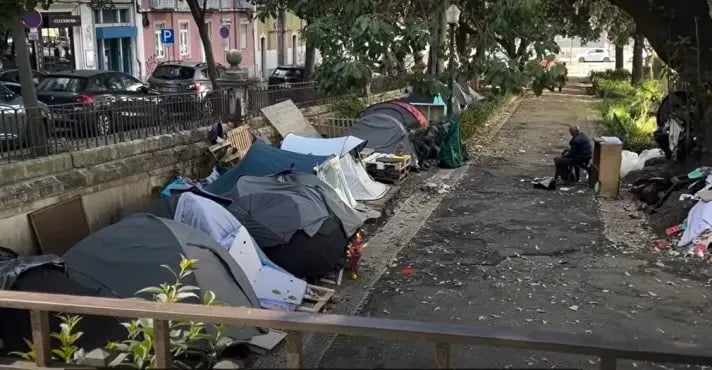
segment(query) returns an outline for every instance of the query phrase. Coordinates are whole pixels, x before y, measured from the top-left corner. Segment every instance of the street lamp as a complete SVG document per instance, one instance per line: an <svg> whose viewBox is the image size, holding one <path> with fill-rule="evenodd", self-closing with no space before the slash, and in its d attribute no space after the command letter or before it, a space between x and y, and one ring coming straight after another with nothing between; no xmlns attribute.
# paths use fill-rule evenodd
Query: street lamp
<svg viewBox="0 0 712 370"><path fill-rule="evenodd" d="M448 115L453 116L454 85L454 80L455 76L454 72L455 66L455 61L454 57L455 53L455 29L459 21L461 11L454 3L446 9L446 20L450 27L450 51L449 72L450 76L448 84L450 92L450 94L447 105L447 109Z"/></svg>

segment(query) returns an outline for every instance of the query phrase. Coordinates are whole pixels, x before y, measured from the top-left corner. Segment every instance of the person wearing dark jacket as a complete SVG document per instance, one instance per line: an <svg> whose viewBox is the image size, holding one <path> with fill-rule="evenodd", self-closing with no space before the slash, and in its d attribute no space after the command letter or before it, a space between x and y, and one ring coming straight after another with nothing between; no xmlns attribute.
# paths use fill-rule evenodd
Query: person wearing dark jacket
<svg viewBox="0 0 712 370"><path fill-rule="evenodd" d="M572 181L572 169L576 167L581 168L588 167L593 155L593 150L590 139L584 133L580 132L580 128L577 126L569 126L569 132L572 137L569 144L570 148L566 150L562 153L562 156L554 158L554 162L556 170L555 175L555 179L561 178L565 181Z"/></svg>

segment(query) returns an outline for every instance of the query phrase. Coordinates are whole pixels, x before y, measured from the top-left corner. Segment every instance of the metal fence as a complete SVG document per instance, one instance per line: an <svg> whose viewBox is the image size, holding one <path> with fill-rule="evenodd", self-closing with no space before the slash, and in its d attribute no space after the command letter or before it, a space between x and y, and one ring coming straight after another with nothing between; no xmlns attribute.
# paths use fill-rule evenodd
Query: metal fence
<svg viewBox="0 0 712 370"><path fill-rule="evenodd" d="M234 106L227 91L214 91L209 93L193 93L131 98L116 97L112 99L88 103L80 103L53 105L33 110L18 108L3 107L0 111L0 162L9 162L28 158L96 147L164 134L204 127L230 116Z"/></svg>

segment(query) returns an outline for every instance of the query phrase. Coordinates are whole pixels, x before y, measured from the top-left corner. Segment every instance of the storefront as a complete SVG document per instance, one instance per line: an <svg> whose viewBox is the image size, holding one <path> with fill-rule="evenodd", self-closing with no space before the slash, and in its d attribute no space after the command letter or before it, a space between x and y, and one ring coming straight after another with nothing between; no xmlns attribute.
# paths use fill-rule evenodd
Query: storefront
<svg viewBox="0 0 712 370"><path fill-rule="evenodd" d="M135 65L137 63L136 42L138 35L138 29L135 25L136 15L132 7L127 6L114 9L110 9L94 10L94 16L97 57L97 69L119 71L129 74L136 75L140 74Z"/></svg>

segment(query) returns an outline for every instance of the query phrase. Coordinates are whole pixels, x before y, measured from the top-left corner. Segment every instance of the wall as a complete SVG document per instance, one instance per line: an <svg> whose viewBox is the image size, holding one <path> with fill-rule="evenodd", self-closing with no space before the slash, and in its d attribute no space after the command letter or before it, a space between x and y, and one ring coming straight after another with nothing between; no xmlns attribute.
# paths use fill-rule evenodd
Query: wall
<svg viewBox="0 0 712 370"><path fill-rule="evenodd" d="M165 60L182 60L194 62L204 62L203 46L197 30L197 26L190 12L175 11L173 12L151 12L147 13L150 26L144 29L143 46L145 53L145 69L150 72L154 69L156 64ZM247 14L230 11L228 12L211 12L206 15L206 21L212 22L211 37L211 45L216 62L228 66L225 56L224 44L219 35L219 30L224 20L231 20L229 43L229 49L237 49L241 51L243 58L242 67L254 71L254 46L253 28L254 22L248 22L248 33L246 37L246 45L240 45L239 25L242 21L247 20ZM165 58L158 58L155 49L155 35L154 30L157 24L165 24L165 28L172 28L175 33L175 44L165 47ZM183 22L189 22L189 55L181 56L179 52L179 25Z"/></svg>
<svg viewBox="0 0 712 370"><path fill-rule="evenodd" d="M156 187L161 187L177 173L200 179L208 168L206 155L205 130L165 135L76 152L62 154L0 166L0 192L4 195L0 200L0 244L24 254L35 253L37 249L28 219L28 213L77 196L82 196L89 226L93 231L114 222L125 215L142 208L151 200Z"/></svg>

